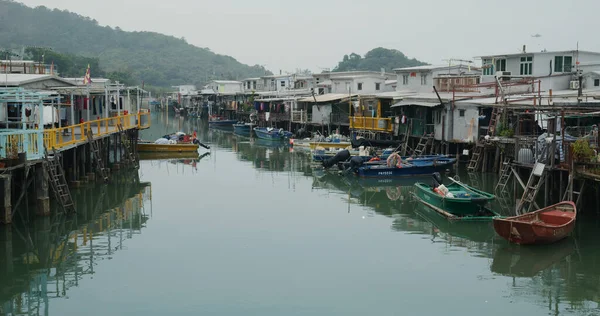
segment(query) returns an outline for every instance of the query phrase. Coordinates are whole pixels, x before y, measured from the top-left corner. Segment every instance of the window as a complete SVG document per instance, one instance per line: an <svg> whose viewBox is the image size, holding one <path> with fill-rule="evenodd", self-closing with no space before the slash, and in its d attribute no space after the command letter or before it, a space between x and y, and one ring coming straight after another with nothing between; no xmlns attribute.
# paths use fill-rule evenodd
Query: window
<svg viewBox="0 0 600 316"><path fill-rule="evenodd" d="M495 74L494 69L494 64L492 63L492 59L483 59L482 61L483 75L486 76L491 76Z"/></svg>
<svg viewBox="0 0 600 316"><path fill-rule="evenodd" d="M403 85L408 85L409 77L409 75L407 74L402 76L403 80Z"/></svg>
<svg viewBox="0 0 600 316"><path fill-rule="evenodd" d="M255 81L253 81L252 84L254 90L256 90L256 86L257 82Z"/></svg>
<svg viewBox="0 0 600 316"><path fill-rule="evenodd" d="M496 71L506 71L506 59L497 59L495 63L496 69Z"/></svg>
<svg viewBox="0 0 600 316"><path fill-rule="evenodd" d="M567 73L572 71L572 56L555 56L554 65L554 72L563 72Z"/></svg>
<svg viewBox="0 0 600 316"><path fill-rule="evenodd" d="M285 87L285 81L281 81L280 84L281 87Z"/></svg>
<svg viewBox="0 0 600 316"><path fill-rule="evenodd" d="M459 110L459 115L460 117L464 117L465 115L465 111L466 110L463 109Z"/></svg>
<svg viewBox="0 0 600 316"><path fill-rule="evenodd" d="M427 74L421 74L421 85L426 85L427 83Z"/></svg>
<svg viewBox="0 0 600 316"><path fill-rule="evenodd" d="M532 66L533 56L527 56L525 57L521 57L520 60L520 75L532 75Z"/></svg>
<svg viewBox="0 0 600 316"><path fill-rule="evenodd" d="M360 90L358 91L362 90L363 83L357 83L357 90Z"/></svg>
<svg viewBox="0 0 600 316"><path fill-rule="evenodd" d="M600 86L600 79L594 79L594 86L596 87Z"/></svg>
<svg viewBox="0 0 600 316"><path fill-rule="evenodd" d="M375 83L375 90L378 90L376 91L380 90L380 83Z"/></svg>
<svg viewBox="0 0 600 316"><path fill-rule="evenodd" d="M441 124L441 117L442 112L441 110L437 110L435 116L436 124Z"/></svg>

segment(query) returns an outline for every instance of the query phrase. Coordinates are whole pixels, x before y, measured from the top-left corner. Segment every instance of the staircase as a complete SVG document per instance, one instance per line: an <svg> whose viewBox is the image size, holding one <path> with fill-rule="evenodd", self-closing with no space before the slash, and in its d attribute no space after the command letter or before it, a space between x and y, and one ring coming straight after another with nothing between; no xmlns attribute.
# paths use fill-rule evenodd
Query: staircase
<svg viewBox="0 0 600 316"><path fill-rule="evenodd" d="M124 159L127 164L132 166L137 169L139 168L139 163L134 153L133 149L131 145L131 142L121 124L118 124L118 129L121 136L121 142L125 151L125 154Z"/></svg>
<svg viewBox="0 0 600 316"><path fill-rule="evenodd" d="M109 182L109 174L108 169L105 168L103 161L101 152L97 142L93 137L92 131L89 128L87 131L87 138L89 143L90 143L94 161L98 172L105 183Z"/></svg>
<svg viewBox="0 0 600 316"><path fill-rule="evenodd" d="M64 171L61 165L59 154L53 149L51 157L46 149L44 149L45 153L44 158L45 161L44 166L45 171L48 176L49 182L56 199L59 204L63 209L65 213L75 213L75 209L71 194L65 178Z"/></svg>
<svg viewBox="0 0 600 316"><path fill-rule="evenodd" d="M415 149L413 153L413 156L417 157L422 155L424 153L427 148L427 146L431 143L432 137L429 135L423 135L420 139L418 144Z"/></svg>
<svg viewBox="0 0 600 316"><path fill-rule="evenodd" d="M500 174L500 178L494 190L497 193L503 193L512 175L511 163L511 159L509 158L504 158L502 165Z"/></svg>
<svg viewBox="0 0 600 316"><path fill-rule="evenodd" d="M521 214L524 209L526 213L530 212L535 203L535 199L538 193L545 178L545 164L537 162L534 166L528 181L525 187L525 190L522 197L517 206L516 210L517 214Z"/></svg>

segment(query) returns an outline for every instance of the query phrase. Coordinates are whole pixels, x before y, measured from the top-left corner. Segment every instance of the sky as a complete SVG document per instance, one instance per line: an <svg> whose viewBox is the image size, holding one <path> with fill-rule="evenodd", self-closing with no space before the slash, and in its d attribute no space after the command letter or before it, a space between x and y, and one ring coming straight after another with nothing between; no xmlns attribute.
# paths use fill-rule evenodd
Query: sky
<svg viewBox="0 0 600 316"><path fill-rule="evenodd" d="M433 64L444 64L449 59L471 60L480 55L519 52L525 44L528 51L551 50L573 50L577 48L584 50L600 51L600 43L597 39L600 23L596 13L600 11L600 0L563 1L553 0L538 1L528 0L411 0L350 1L310 0L285 1L281 0L171 0L165 1L125 0L84 1L80 0L19 0L26 5L65 9L95 19L102 25L117 26L126 31L152 31L184 38L192 45L210 48L213 52L232 56L242 63L263 65L274 73L306 69L319 72L325 68L334 68L344 55L354 52L363 55L373 48L382 47L399 50L409 57ZM537 33L542 37L531 37Z"/></svg>

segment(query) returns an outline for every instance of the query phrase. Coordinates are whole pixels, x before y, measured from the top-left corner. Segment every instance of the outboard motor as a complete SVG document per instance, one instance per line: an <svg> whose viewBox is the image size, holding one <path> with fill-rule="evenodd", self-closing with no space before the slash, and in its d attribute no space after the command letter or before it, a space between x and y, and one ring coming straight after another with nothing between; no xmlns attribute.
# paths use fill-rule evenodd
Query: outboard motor
<svg viewBox="0 0 600 316"><path fill-rule="evenodd" d="M439 172L435 172L432 174L433 180L433 188L435 188L441 185L443 181L442 182L442 178Z"/></svg>
<svg viewBox="0 0 600 316"><path fill-rule="evenodd" d="M326 169L330 168L335 165L339 162L342 162L348 160L351 156L349 150L341 150L333 157L329 159L327 159L322 162L322 166Z"/></svg>
<svg viewBox="0 0 600 316"><path fill-rule="evenodd" d="M360 167L362 166L364 162L362 158L358 156L355 156L350 159L349 168L350 170L355 171Z"/></svg>

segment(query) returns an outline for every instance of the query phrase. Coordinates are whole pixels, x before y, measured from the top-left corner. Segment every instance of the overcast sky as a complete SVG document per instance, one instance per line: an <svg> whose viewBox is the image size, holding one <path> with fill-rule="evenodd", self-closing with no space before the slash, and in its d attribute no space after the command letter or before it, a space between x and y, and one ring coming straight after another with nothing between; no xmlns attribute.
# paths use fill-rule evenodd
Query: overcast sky
<svg viewBox="0 0 600 316"><path fill-rule="evenodd" d="M184 38L193 45L210 48L214 52L229 55L246 64L260 64L274 72L307 68L317 72L322 68L333 68L344 55L354 52L362 55L371 49L377 47L398 49L407 55L429 63L438 64L449 58L469 59L486 54L516 52L526 43L528 50L574 50L579 40L579 49L600 51L598 36L600 21L597 17L600 7L600 0L563 1L553 0L538 1L528 0L382 0L378 1L278 0L170 0L166 1L124 0L85 1L79 0L22 0L28 6L43 5L52 8L66 9L97 20L102 25L117 26L127 31L142 30L153 31ZM543 36L534 38L535 33Z"/></svg>

